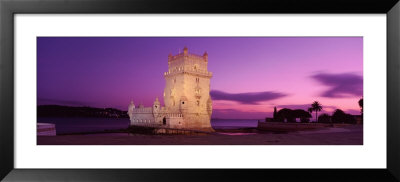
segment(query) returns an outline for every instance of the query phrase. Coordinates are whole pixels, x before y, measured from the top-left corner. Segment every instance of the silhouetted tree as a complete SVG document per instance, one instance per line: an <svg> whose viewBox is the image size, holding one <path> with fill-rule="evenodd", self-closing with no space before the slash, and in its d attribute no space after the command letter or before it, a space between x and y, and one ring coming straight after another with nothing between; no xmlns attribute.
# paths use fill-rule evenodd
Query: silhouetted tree
<svg viewBox="0 0 400 182"><path fill-rule="evenodd" d="M346 114L346 118L344 122L350 124L356 124L357 123L356 120L353 115L349 114Z"/></svg>
<svg viewBox="0 0 400 182"><path fill-rule="evenodd" d="M317 118L318 114L318 111L321 111L322 109L322 107L318 101L314 101L311 106L312 110L316 112L316 123L318 120L318 116Z"/></svg>
<svg viewBox="0 0 400 182"><path fill-rule="evenodd" d="M311 107L309 109L308 107L308 111L311 115L313 111L313 109Z"/></svg>
<svg viewBox="0 0 400 182"><path fill-rule="evenodd" d="M345 115L344 111L340 110L341 109L336 109L333 114L332 117L332 122L335 123L340 123L344 122L345 118L346 113Z"/></svg>
<svg viewBox="0 0 400 182"><path fill-rule="evenodd" d="M309 122L309 118L311 118L312 117L310 113L304 110L300 109L297 109L292 111L292 116L295 118L300 118L300 121L303 122Z"/></svg>
<svg viewBox="0 0 400 182"><path fill-rule="evenodd" d="M363 115L363 98L361 98L358 102L359 105L361 109L361 115Z"/></svg>
<svg viewBox="0 0 400 182"><path fill-rule="evenodd" d="M291 109L284 108L280 110L277 113L277 120L283 122L284 122L285 118L287 122L295 122L295 121L292 115L293 114Z"/></svg>
<svg viewBox="0 0 400 182"><path fill-rule="evenodd" d="M346 114L346 113L339 109L335 110L335 111L332 116L332 122L335 123L344 123L355 124L356 122L355 118L351 115L350 114Z"/></svg>
<svg viewBox="0 0 400 182"><path fill-rule="evenodd" d="M318 122L323 123L330 123L331 121L331 116L330 116L327 114L323 114L318 117Z"/></svg>

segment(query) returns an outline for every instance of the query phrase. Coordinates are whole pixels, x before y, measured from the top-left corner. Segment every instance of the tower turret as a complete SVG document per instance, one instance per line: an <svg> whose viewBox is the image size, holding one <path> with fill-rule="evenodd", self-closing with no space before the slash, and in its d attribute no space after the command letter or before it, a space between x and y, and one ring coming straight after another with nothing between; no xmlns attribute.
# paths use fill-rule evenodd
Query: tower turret
<svg viewBox="0 0 400 182"><path fill-rule="evenodd" d="M161 107L160 103L158 99L158 97L156 97L156 99L153 104L153 117L156 118L157 118L158 114L161 109Z"/></svg>
<svg viewBox="0 0 400 182"><path fill-rule="evenodd" d="M128 105L128 110L127 114L129 115L130 119L132 119L133 111L135 108L134 102L131 100L129 107Z"/></svg>
<svg viewBox="0 0 400 182"><path fill-rule="evenodd" d="M173 54L169 53L168 58L168 62L170 62L171 61L173 56L171 55Z"/></svg>
<svg viewBox="0 0 400 182"><path fill-rule="evenodd" d="M156 97L156 99L153 104L153 109L159 110L160 108L160 103L158 97Z"/></svg>
<svg viewBox="0 0 400 182"><path fill-rule="evenodd" d="M204 60L207 62L208 60L208 53L206 51L203 55Z"/></svg>

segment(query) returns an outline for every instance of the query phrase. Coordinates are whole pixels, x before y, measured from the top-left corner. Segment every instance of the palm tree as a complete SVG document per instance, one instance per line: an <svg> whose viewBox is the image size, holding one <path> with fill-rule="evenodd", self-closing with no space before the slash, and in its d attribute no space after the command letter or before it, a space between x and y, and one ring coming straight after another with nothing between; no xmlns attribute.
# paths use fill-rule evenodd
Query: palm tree
<svg viewBox="0 0 400 182"><path fill-rule="evenodd" d="M359 105L361 109L361 115L363 115L363 98L361 98L358 102Z"/></svg>
<svg viewBox="0 0 400 182"><path fill-rule="evenodd" d="M313 108L309 107L311 108L308 108L308 112L311 114L313 112Z"/></svg>
<svg viewBox="0 0 400 182"><path fill-rule="evenodd" d="M318 116L317 112L322 110L322 107L318 101L314 101L311 106L312 110L316 112L316 122L318 121L318 117L317 116Z"/></svg>

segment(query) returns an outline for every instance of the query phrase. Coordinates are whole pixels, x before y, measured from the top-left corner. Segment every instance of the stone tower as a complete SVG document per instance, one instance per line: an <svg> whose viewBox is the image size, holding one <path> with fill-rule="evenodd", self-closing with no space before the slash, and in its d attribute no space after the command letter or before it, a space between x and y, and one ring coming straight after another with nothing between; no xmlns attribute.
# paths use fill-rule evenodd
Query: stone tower
<svg viewBox="0 0 400 182"><path fill-rule="evenodd" d="M208 61L208 55L206 52L202 55L190 54L187 47L184 47L183 52L173 56L174 55L169 54L168 59L168 71L164 73L166 84L164 91L164 99L165 105L171 113L181 113L183 116L183 127L208 131L212 131L210 120L212 112L212 101L210 95L210 78L212 77L212 73L208 71L207 67Z"/></svg>

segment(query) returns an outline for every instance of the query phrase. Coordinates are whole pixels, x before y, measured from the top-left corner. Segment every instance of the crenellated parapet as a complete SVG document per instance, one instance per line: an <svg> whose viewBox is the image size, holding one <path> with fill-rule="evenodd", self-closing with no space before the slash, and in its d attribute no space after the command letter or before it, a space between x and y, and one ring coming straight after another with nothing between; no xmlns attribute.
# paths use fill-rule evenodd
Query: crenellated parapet
<svg viewBox="0 0 400 182"><path fill-rule="evenodd" d="M208 53L206 52L202 55L193 54L189 52L187 47L183 48L183 53L180 53L176 55L169 54L168 59L168 71L163 73L165 78L166 78L170 76L173 76L181 74L187 74L201 77L210 78L212 77L212 73L207 71L208 57Z"/></svg>
<svg viewBox="0 0 400 182"><path fill-rule="evenodd" d="M202 70L191 68L180 67L176 68L171 70L172 71L164 72L164 77L172 76L178 74L186 73L187 74L191 74L197 76L209 77L210 79L212 76L212 72L210 72L206 70Z"/></svg>
<svg viewBox="0 0 400 182"><path fill-rule="evenodd" d="M152 113L153 112L153 108L151 107L145 107L143 108L134 108L132 111L133 114L144 113Z"/></svg>
<svg viewBox="0 0 400 182"><path fill-rule="evenodd" d="M203 55L199 55L191 53L186 53L186 55L183 51L183 53L180 53L176 55L169 54L168 58L168 62L171 62L184 59L199 60L207 62L208 60L208 55L206 51Z"/></svg>

